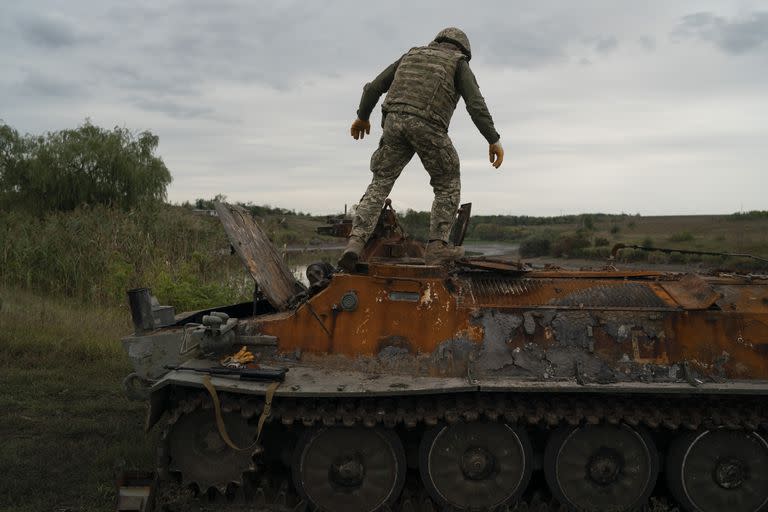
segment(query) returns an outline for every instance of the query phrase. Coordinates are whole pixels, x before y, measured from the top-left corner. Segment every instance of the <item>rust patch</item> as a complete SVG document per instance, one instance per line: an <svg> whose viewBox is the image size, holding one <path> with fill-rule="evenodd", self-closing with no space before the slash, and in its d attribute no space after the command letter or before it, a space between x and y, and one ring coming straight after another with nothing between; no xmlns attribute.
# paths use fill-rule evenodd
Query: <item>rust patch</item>
<svg viewBox="0 0 768 512"><path fill-rule="evenodd" d="M707 310L689 312L683 315L669 315L664 329L673 340L670 344L671 358L680 361L696 361L699 369L704 376L717 376L720 368L728 378L768 378L768 361L764 347L756 350L757 346L765 347L768 342L768 326L765 322L765 315L747 313L743 314ZM727 360L722 360L724 352L728 354Z"/></svg>
<svg viewBox="0 0 768 512"><path fill-rule="evenodd" d="M373 356L381 350L382 340L403 338L409 340L409 350L414 353L432 353L443 341L461 338L480 343L483 336L482 328L472 324L469 308L459 308L457 302L446 288L442 277L431 277L434 272L431 267L420 266L428 275L416 280L412 276L418 275L415 269L404 268L405 278L399 278L393 275L384 279L344 274L335 276L326 288L317 294L287 317L263 317L254 319L261 333L277 336L280 341L279 350L287 353L297 349L317 353L334 353L352 356ZM340 306L341 296L350 290L354 290L358 299L358 307L353 311L345 311ZM322 321L318 323L309 306ZM409 294L416 294L413 301Z"/></svg>
<svg viewBox="0 0 768 512"><path fill-rule="evenodd" d="M693 274L687 274L678 281L669 281L660 284L680 306L686 309L708 309L720 298L720 294L713 289L705 280L698 276Z"/></svg>
<svg viewBox="0 0 768 512"><path fill-rule="evenodd" d="M701 279L712 289L739 304L749 304L758 311L743 312L730 309L682 309L676 296L661 285L675 280L666 274L663 280L650 280L645 277L617 279L555 277L552 271L546 278L521 277L497 272L459 271L449 277L444 268L415 265L386 265L372 263L370 275L340 274L333 277L328 286L294 311L256 317L248 322L250 332L278 337L281 354L314 354L321 359L333 354L346 356L367 369L418 375L471 377L475 371L479 374L537 379L575 379L581 382L664 382L697 379L768 379L768 317L759 298L765 287L745 280L718 278L717 282ZM339 307L342 295L354 289L360 303L353 312ZM699 307L710 301L704 295L696 294Z"/></svg>

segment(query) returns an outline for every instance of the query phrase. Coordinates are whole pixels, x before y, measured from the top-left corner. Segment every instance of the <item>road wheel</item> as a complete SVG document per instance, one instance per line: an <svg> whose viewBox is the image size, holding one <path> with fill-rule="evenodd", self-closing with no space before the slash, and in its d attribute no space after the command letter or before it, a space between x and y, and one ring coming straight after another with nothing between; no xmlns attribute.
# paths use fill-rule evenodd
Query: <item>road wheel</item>
<svg viewBox="0 0 768 512"><path fill-rule="evenodd" d="M432 497L439 505L459 510L492 510L515 501L526 488L532 471L530 442L525 431L502 423L478 421L457 423L433 429L423 437L420 447L420 472L425 486Z"/></svg>
<svg viewBox="0 0 768 512"><path fill-rule="evenodd" d="M585 426L563 428L554 432L550 438L545 449L544 464L545 475L549 486L556 498L566 505L577 510L592 511L633 511L646 503L654 487L659 469L658 456L652 440L645 432L627 426L589 425Z"/></svg>
<svg viewBox="0 0 768 512"><path fill-rule="evenodd" d="M755 432L719 429L693 432L677 437L671 445L666 463L668 485L678 502L689 512L710 512L726 510L730 512L756 512L768 510L768 444L763 436Z"/></svg>
<svg viewBox="0 0 768 512"><path fill-rule="evenodd" d="M404 448L399 438L391 431L380 428L346 427L339 426L315 429L306 433L297 446L292 467L293 480L298 492L318 509L325 511L346 511L373 512L393 503L399 496L404 485L406 465Z"/></svg>

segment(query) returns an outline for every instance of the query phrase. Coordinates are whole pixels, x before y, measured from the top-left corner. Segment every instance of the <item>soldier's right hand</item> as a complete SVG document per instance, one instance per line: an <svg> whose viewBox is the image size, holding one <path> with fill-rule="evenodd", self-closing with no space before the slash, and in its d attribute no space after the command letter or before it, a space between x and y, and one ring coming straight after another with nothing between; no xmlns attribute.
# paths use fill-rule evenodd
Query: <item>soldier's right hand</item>
<svg viewBox="0 0 768 512"><path fill-rule="evenodd" d="M356 140L363 139L365 134L370 134L370 122L362 120L358 118L352 124L351 129L351 133L352 137Z"/></svg>
<svg viewBox="0 0 768 512"><path fill-rule="evenodd" d="M489 145L489 159L494 168L498 169L501 165L503 161L504 157L504 151L500 142L501 141Z"/></svg>

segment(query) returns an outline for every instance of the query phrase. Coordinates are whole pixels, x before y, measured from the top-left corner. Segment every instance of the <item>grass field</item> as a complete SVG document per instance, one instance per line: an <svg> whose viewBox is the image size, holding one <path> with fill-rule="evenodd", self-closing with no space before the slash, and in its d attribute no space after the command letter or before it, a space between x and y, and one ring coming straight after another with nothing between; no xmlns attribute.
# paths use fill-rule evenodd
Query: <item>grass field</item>
<svg viewBox="0 0 768 512"><path fill-rule="evenodd" d="M650 239L656 247L673 247L709 251L742 252L752 252L759 255L768 256L768 218L761 217L741 219L730 215L698 215L696 216L673 216L627 217L621 222L608 221L595 223L597 236L605 236L613 242L634 243L642 243ZM616 234L610 231L618 227Z"/></svg>
<svg viewBox="0 0 768 512"><path fill-rule="evenodd" d="M145 435L143 429L145 406L141 403L128 401L123 395L120 382L131 369L119 343L120 337L130 331L127 310L78 305L63 300L46 299L15 289L0 289L0 397L0 467L3 473L0 479L0 511L29 512L58 511L106 511L114 509L115 477L125 469L152 468L155 435Z"/></svg>
<svg viewBox="0 0 768 512"><path fill-rule="evenodd" d="M610 253L612 247L617 243L694 251L742 253L768 258L768 216L749 216L717 215L649 217L631 216L605 216L595 215L592 220L558 224L515 226L523 253L527 243L545 241L546 245L527 256L544 256L604 260ZM624 250L619 253L618 262L634 262L639 261L655 264L695 264L707 268L730 268L743 271L767 271L768 264L750 259L660 253Z"/></svg>

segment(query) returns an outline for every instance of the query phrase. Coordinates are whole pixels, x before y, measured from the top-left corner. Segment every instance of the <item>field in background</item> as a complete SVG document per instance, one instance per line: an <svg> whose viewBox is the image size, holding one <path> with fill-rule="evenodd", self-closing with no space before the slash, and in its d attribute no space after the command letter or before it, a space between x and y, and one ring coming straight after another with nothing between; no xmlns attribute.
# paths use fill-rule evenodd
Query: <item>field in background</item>
<svg viewBox="0 0 768 512"><path fill-rule="evenodd" d="M768 215L717 215L652 217L601 215L577 216L569 222L514 226L514 235L505 238L509 241L515 241L520 244L520 257L527 258L546 256L565 260L572 259L606 260L615 244L638 245L650 247L680 249L692 251L746 253L768 259ZM749 259L695 255L671 254L624 249L618 253L617 263L640 262L651 264L690 264L704 268L727 268L743 271L768 271L768 264Z"/></svg>

